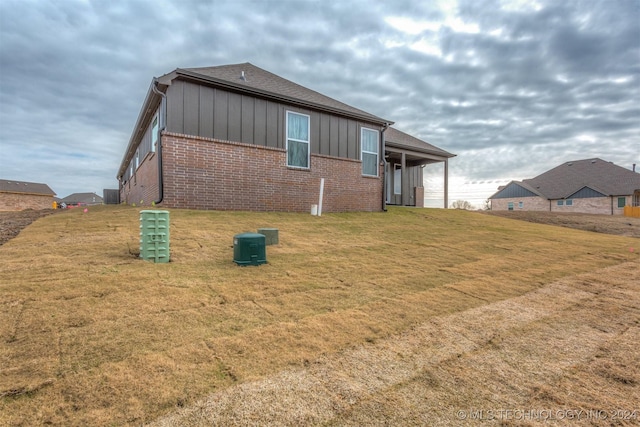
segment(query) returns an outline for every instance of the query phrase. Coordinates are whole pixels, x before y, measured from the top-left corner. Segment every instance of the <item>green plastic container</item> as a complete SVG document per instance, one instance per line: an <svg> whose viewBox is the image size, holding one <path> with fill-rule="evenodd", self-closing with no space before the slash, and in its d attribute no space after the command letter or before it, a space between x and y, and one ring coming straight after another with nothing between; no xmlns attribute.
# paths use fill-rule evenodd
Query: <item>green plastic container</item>
<svg viewBox="0 0 640 427"><path fill-rule="evenodd" d="M156 210L142 210L140 213L140 258L147 260L152 260L157 263L169 263L170 254L169 211Z"/></svg>
<svg viewBox="0 0 640 427"><path fill-rule="evenodd" d="M234 236L234 262L239 265L243 266L250 265L260 265L266 263L266 251L265 236L257 233L243 233Z"/></svg>

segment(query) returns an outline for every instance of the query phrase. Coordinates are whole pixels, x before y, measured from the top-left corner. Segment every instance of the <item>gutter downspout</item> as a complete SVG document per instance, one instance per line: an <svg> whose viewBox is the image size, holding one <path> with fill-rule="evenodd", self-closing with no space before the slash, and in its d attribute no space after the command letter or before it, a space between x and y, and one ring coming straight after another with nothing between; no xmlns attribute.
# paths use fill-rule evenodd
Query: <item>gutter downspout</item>
<svg viewBox="0 0 640 427"><path fill-rule="evenodd" d="M154 201L155 206L163 201L164 196L163 179L162 145L162 141L161 136L166 127L166 95L157 88L158 82L157 78L153 78L152 91L161 97L161 102L159 118L159 124L157 144L158 166L158 188L159 194L158 199Z"/></svg>
<svg viewBox="0 0 640 427"><path fill-rule="evenodd" d="M388 164L385 157L385 148L386 150L385 141L385 137L384 133L389 126L386 122L381 129L381 149L383 164L384 165L383 172L382 206L383 212L387 212L386 198L387 186L387 168Z"/></svg>
<svg viewBox="0 0 640 427"><path fill-rule="evenodd" d="M611 215L614 215L614 204L613 200L614 196L609 197L611 198Z"/></svg>

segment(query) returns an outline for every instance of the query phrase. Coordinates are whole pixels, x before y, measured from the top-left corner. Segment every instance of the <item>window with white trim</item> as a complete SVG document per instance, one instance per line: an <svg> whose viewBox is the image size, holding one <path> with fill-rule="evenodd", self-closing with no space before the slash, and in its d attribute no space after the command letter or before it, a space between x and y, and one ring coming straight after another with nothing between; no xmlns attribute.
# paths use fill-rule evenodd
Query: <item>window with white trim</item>
<svg viewBox="0 0 640 427"><path fill-rule="evenodd" d="M565 204L567 206L572 206L573 204L573 200L571 199L566 199Z"/></svg>
<svg viewBox="0 0 640 427"><path fill-rule="evenodd" d="M557 200L557 206L562 206L564 205L564 201L562 200Z"/></svg>
<svg viewBox="0 0 640 427"><path fill-rule="evenodd" d="M397 164L394 164L394 194L398 195L402 194L402 170L401 165Z"/></svg>
<svg viewBox="0 0 640 427"><path fill-rule="evenodd" d="M372 176L378 176L378 149L379 145L378 142L379 132L375 130L362 127L361 130L361 150L362 172L363 175Z"/></svg>
<svg viewBox="0 0 640 427"><path fill-rule="evenodd" d="M286 114L287 121L286 126L286 132L287 166L301 168L309 169L310 151L310 116L289 111Z"/></svg>
<svg viewBox="0 0 640 427"><path fill-rule="evenodd" d="M158 135L159 125L158 115L156 115L153 120L152 124L151 137L151 152L155 152L158 139Z"/></svg>
<svg viewBox="0 0 640 427"><path fill-rule="evenodd" d="M618 197L617 202L617 207L620 208L624 208L626 204L626 197Z"/></svg>

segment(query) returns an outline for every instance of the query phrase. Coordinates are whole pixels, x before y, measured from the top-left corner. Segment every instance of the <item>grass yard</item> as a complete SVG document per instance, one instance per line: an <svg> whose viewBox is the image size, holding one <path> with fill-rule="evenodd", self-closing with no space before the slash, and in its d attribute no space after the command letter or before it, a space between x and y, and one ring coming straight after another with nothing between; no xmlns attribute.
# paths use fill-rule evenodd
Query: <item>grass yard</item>
<svg viewBox="0 0 640 427"><path fill-rule="evenodd" d="M631 277L621 279L625 286L637 286L640 245L637 238L598 234L512 220L465 211L397 208L385 213L326 214L319 218L304 214L218 212L171 210L171 264L157 264L138 260L139 209L123 206L107 206L52 214L30 225L18 237L0 246L0 425L139 425L192 406L211 393L223 393L288 372L301 372L315 365L326 366L366 346L395 345L425 324L449 319L457 319L458 333L472 335L495 327L495 318L478 314L474 325L472 311L517 302L526 312L527 298L557 282L608 267L629 266ZM233 235L263 227L278 227L281 244L267 247L268 265L239 267L233 263ZM416 395L411 389L428 387L408 380L387 393L399 401ZM449 366L448 374L432 373L435 382L454 380L468 389L465 372ZM375 413L360 401L353 403L352 413L364 415ZM636 336L639 322L638 308L630 297ZM423 351L438 353L440 344L424 341ZM525 347L525 328L511 337ZM615 355L622 360L629 354Z"/></svg>

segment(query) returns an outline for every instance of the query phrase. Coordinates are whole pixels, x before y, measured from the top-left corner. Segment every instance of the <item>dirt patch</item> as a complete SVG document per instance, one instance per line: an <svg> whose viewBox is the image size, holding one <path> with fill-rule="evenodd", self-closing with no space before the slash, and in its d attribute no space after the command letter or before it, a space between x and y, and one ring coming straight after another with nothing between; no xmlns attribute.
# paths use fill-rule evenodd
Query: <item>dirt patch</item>
<svg viewBox="0 0 640 427"><path fill-rule="evenodd" d="M4 211L0 211L0 246L19 234L21 230L36 220L42 217L55 213L56 211L49 209L44 210Z"/></svg>
<svg viewBox="0 0 640 427"><path fill-rule="evenodd" d="M483 211L482 213L501 217L526 221L536 223L559 226L576 229L601 233L640 238L640 219L636 218L617 215L601 215L574 213L542 212L522 211Z"/></svg>

